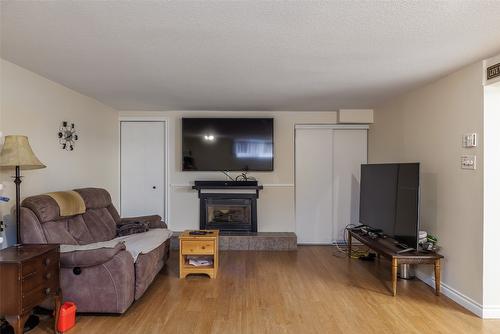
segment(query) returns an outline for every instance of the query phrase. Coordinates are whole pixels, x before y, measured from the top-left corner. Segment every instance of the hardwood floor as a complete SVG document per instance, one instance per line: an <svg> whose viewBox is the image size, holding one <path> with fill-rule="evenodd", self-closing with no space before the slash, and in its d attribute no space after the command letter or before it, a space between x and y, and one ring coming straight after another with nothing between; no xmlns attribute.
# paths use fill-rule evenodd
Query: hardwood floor
<svg viewBox="0 0 500 334"><path fill-rule="evenodd" d="M296 252L273 252L241 251L221 252L219 272L217 278L213 280L203 277L189 277L183 280L178 279L178 257L175 252L170 257L168 275L160 274L144 296L122 316L78 316L77 325L69 334L118 333L122 334L187 333L409 333L500 333L500 321L483 321L444 296L436 297L432 288L417 280L398 282L398 297L392 297L390 290L390 263L385 261L379 262L365 262L336 257L337 252L331 246L300 246ZM45 320L32 334L50 333L51 322Z"/></svg>

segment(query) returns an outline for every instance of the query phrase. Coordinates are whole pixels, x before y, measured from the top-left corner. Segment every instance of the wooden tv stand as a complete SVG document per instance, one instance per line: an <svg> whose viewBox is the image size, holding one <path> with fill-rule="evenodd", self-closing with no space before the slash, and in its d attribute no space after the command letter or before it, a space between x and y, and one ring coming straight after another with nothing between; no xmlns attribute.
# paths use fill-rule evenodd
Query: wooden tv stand
<svg viewBox="0 0 500 334"><path fill-rule="evenodd" d="M392 265L392 288L393 296L396 296L397 288L397 274L398 264L434 264L435 284L435 294L440 295L440 283L441 271L440 260L444 257L436 252L418 251L399 252L402 251L395 244L393 239L387 238L379 238L373 239L367 235L358 230L348 229L348 252L349 258L351 258L352 242L352 238L354 238L371 249L376 252L378 256L384 256L391 259Z"/></svg>

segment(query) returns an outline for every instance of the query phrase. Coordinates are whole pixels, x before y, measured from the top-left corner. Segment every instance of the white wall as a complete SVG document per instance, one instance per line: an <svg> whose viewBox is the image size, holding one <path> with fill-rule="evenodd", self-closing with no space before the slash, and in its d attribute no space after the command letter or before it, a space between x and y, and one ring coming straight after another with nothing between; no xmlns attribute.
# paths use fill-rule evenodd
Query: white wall
<svg viewBox="0 0 500 334"><path fill-rule="evenodd" d="M336 123L337 117L337 112L253 112L191 111L166 111L164 112L120 112L120 117L163 117L168 119L169 127L169 153L170 205L169 226L176 231L199 227L199 201L196 192L190 188L195 180L215 180L226 179L223 174L216 172L182 172L181 149L181 117L274 117L274 132L275 156L273 172L255 172L248 174L255 177L265 188L260 194L258 202L258 225L259 231L295 231L294 206L294 128L295 124L305 124ZM238 173L232 173L235 177Z"/></svg>
<svg viewBox="0 0 500 334"><path fill-rule="evenodd" d="M105 188L109 190L116 204L119 198L118 151L119 146L118 127L118 112L96 101L7 61L1 60L0 117L0 130L5 135L27 135L34 152L47 168L39 170L23 171L24 178L21 186L22 198L50 191L67 190L79 187L96 186ZM79 138L74 151L70 152L61 149L58 140L57 135L60 124L64 120L74 122ZM0 204L0 216L8 215L15 202L15 188L10 176L14 171L2 171L0 182L6 187L1 193L12 198L8 204Z"/></svg>
<svg viewBox="0 0 500 334"><path fill-rule="evenodd" d="M482 63L479 62L465 67L454 73L375 108L375 122L369 132L369 162L421 162L421 229L438 236L441 252L445 257L442 266L442 281L445 292L476 312L480 312L483 296L482 278L483 212L483 106ZM460 169L460 154L477 154L478 169L474 171ZM470 132L478 132L479 144L477 148L467 149L461 147L461 135ZM424 273L430 276L430 270Z"/></svg>
<svg viewBox="0 0 500 334"><path fill-rule="evenodd" d="M500 266L498 263L498 256L500 253L500 210L498 209L500 196L500 155L498 150L500 141L500 81L493 86L488 86L484 88L484 193L484 227L483 266L484 270L483 285L483 316L487 318L500 318Z"/></svg>

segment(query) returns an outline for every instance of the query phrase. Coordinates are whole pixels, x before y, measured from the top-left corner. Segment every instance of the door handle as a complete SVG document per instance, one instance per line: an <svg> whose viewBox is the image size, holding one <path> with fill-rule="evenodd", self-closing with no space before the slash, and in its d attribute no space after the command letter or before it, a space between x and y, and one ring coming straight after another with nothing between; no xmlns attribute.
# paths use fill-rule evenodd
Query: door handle
<svg viewBox="0 0 500 334"><path fill-rule="evenodd" d="M156 186L151 187L154 189L156 189Z"/></svg>

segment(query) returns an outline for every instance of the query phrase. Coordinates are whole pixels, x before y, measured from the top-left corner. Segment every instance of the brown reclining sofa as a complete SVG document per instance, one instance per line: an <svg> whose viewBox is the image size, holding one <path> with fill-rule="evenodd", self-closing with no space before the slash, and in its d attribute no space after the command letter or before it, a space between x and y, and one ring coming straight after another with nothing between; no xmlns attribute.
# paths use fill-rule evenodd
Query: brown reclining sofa
<svg viewBox="0 0 500 334"><path fill-rule="evenodd" d="M71 301L76 303L79 312L114 313L124 313L133 302L141 297L164 265L169 253L169 239L148 253L139 255L135 263L131 254L125 250L124 244L118 244L113 248L104 248L89 250L81 250L69 253L61 253L60 269L60 281L64 301ZM129 221L146 221L150 223L150 228L168 228L159 215L129 218L121 218L112 203L110 194L106 190L97 188L74 189L82 197L87 210L82 214L60 218L58 205L54 199L46 194L26 198L21 204L21 243L54 243L74 245L84 245L96 242L112 240L116 235L116 225Z"/></svg>

